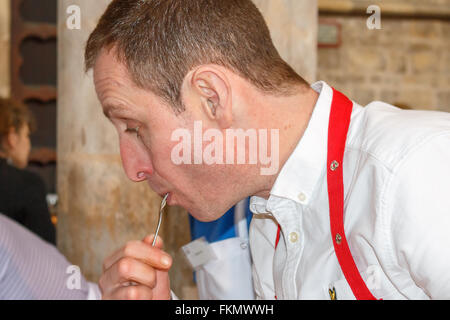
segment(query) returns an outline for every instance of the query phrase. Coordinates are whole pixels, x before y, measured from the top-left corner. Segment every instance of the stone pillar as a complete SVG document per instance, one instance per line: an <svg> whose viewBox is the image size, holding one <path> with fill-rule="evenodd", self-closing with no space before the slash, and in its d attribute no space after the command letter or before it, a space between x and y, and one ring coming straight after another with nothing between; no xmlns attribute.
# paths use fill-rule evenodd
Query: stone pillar
<svg viewBox="0 0 450 320"><path fill-rule="evenodd" d="M10 96L10 20L11 16L10 11L10 1L0 1L0 47L2 48L0 51L0 96L5 98Z"/></svg>
<svg viewBox="0 0 450 320"><path fill-rule="evenodd" d="M316 80L317 64L317 44L318 22L318 7L317 0L253 0L264 16L271 32L272 38L283 59L289 63L303 78L309 82L313 82Z"/></svg>
<svg viewBox="0 0 450 320"><path fill-rule="evenodd" d="M59 0L58 5L58 176L57 185L59 197L58 220L58 247L72 263L79 265L83 273L89 280L97 281L102 270L102 262L104 258L129 240L141 239L146 235L154 232L160 202L160 198L149 189L146 183L132 183L126 177L122 168L118 147L118 138L111 124L104 118L94 90L91 74L85 75L83 69L83 59L84 47L88 37L110 0ZM267 18L276 43L285 59L302 75L310 82L315 79L316 61L317 4L313 0L255 0ZM179 247L190 240L188 220L186 212L179 208L168 208L163 221L162 233L166 246L166 250L174 256L174 266L171 271L172 289L182 298L196 298L191 271L180 256ZM78 5L81 11L81 30L69 30L66 25L68 15L66 11L70 5Z"/></svg>

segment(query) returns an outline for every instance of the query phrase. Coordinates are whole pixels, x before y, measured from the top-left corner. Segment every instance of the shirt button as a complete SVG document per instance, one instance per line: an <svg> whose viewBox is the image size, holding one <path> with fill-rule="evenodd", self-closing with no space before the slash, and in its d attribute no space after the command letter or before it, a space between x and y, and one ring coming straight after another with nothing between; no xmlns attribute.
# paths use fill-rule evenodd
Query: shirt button
<svg viewBox="0 0 450 320"><path fill-rule="evenodd" d="M296 232L291 232L289 235L289 239L291 243L296 243L298 240L298 233Z"/></svg>
<svg viewBox="0 0 450 320"><path fill-rule="evenodd" d="M301 202L305 202L307 198L305 194L302 192L300 194L299 192L298 198L300 201Z"/></svg>

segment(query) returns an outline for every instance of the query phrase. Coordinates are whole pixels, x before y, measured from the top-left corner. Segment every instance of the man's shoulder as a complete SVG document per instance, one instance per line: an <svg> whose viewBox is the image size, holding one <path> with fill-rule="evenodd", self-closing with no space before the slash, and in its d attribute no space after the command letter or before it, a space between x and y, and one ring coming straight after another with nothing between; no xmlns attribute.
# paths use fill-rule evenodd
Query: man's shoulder
<svg viewBox="0 0 450 320"><path fill-rule="evenodd" d="M380 161L389 168L396 166L399 162L424 144L433 142L437 137L450 136L450 113L432 111L410 110L403 110L389 104L377 101L369 104L358 112L352 121L349 137L348 147L356 148Z"/></svg>

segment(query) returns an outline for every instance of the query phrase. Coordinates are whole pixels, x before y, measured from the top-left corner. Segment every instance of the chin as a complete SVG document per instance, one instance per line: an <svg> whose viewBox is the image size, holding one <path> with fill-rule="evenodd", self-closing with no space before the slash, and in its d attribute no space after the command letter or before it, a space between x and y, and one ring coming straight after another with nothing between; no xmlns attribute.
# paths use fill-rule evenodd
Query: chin
<svg viewBox="0 0 450 320"><path fill-rule="evenodd" d="M186 209L191 215L192 216L199 221L204 222L211 222L216 220L223 216L226 212L225 210L223 213L219 213L208 211L204 211L201 209Z"/></svg>

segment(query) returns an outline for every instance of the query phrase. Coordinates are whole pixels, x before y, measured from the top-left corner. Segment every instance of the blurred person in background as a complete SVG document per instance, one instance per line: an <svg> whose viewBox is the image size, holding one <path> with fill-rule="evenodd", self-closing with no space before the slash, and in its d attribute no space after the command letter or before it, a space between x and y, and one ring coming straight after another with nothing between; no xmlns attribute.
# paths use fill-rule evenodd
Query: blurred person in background
<svg viewBox="0 0 450 320"><path fill-rule="evenodd" d="M44 183L39 176L26 170L31 147L30 138L30 131L34 129L34 121L30 112L26 106L15 102L9 99L0 99L0 211L7 216L16 221L36 234L46 241L52 244L56 244L55 228L52 223L46 200L46 191Z"/></svg>

